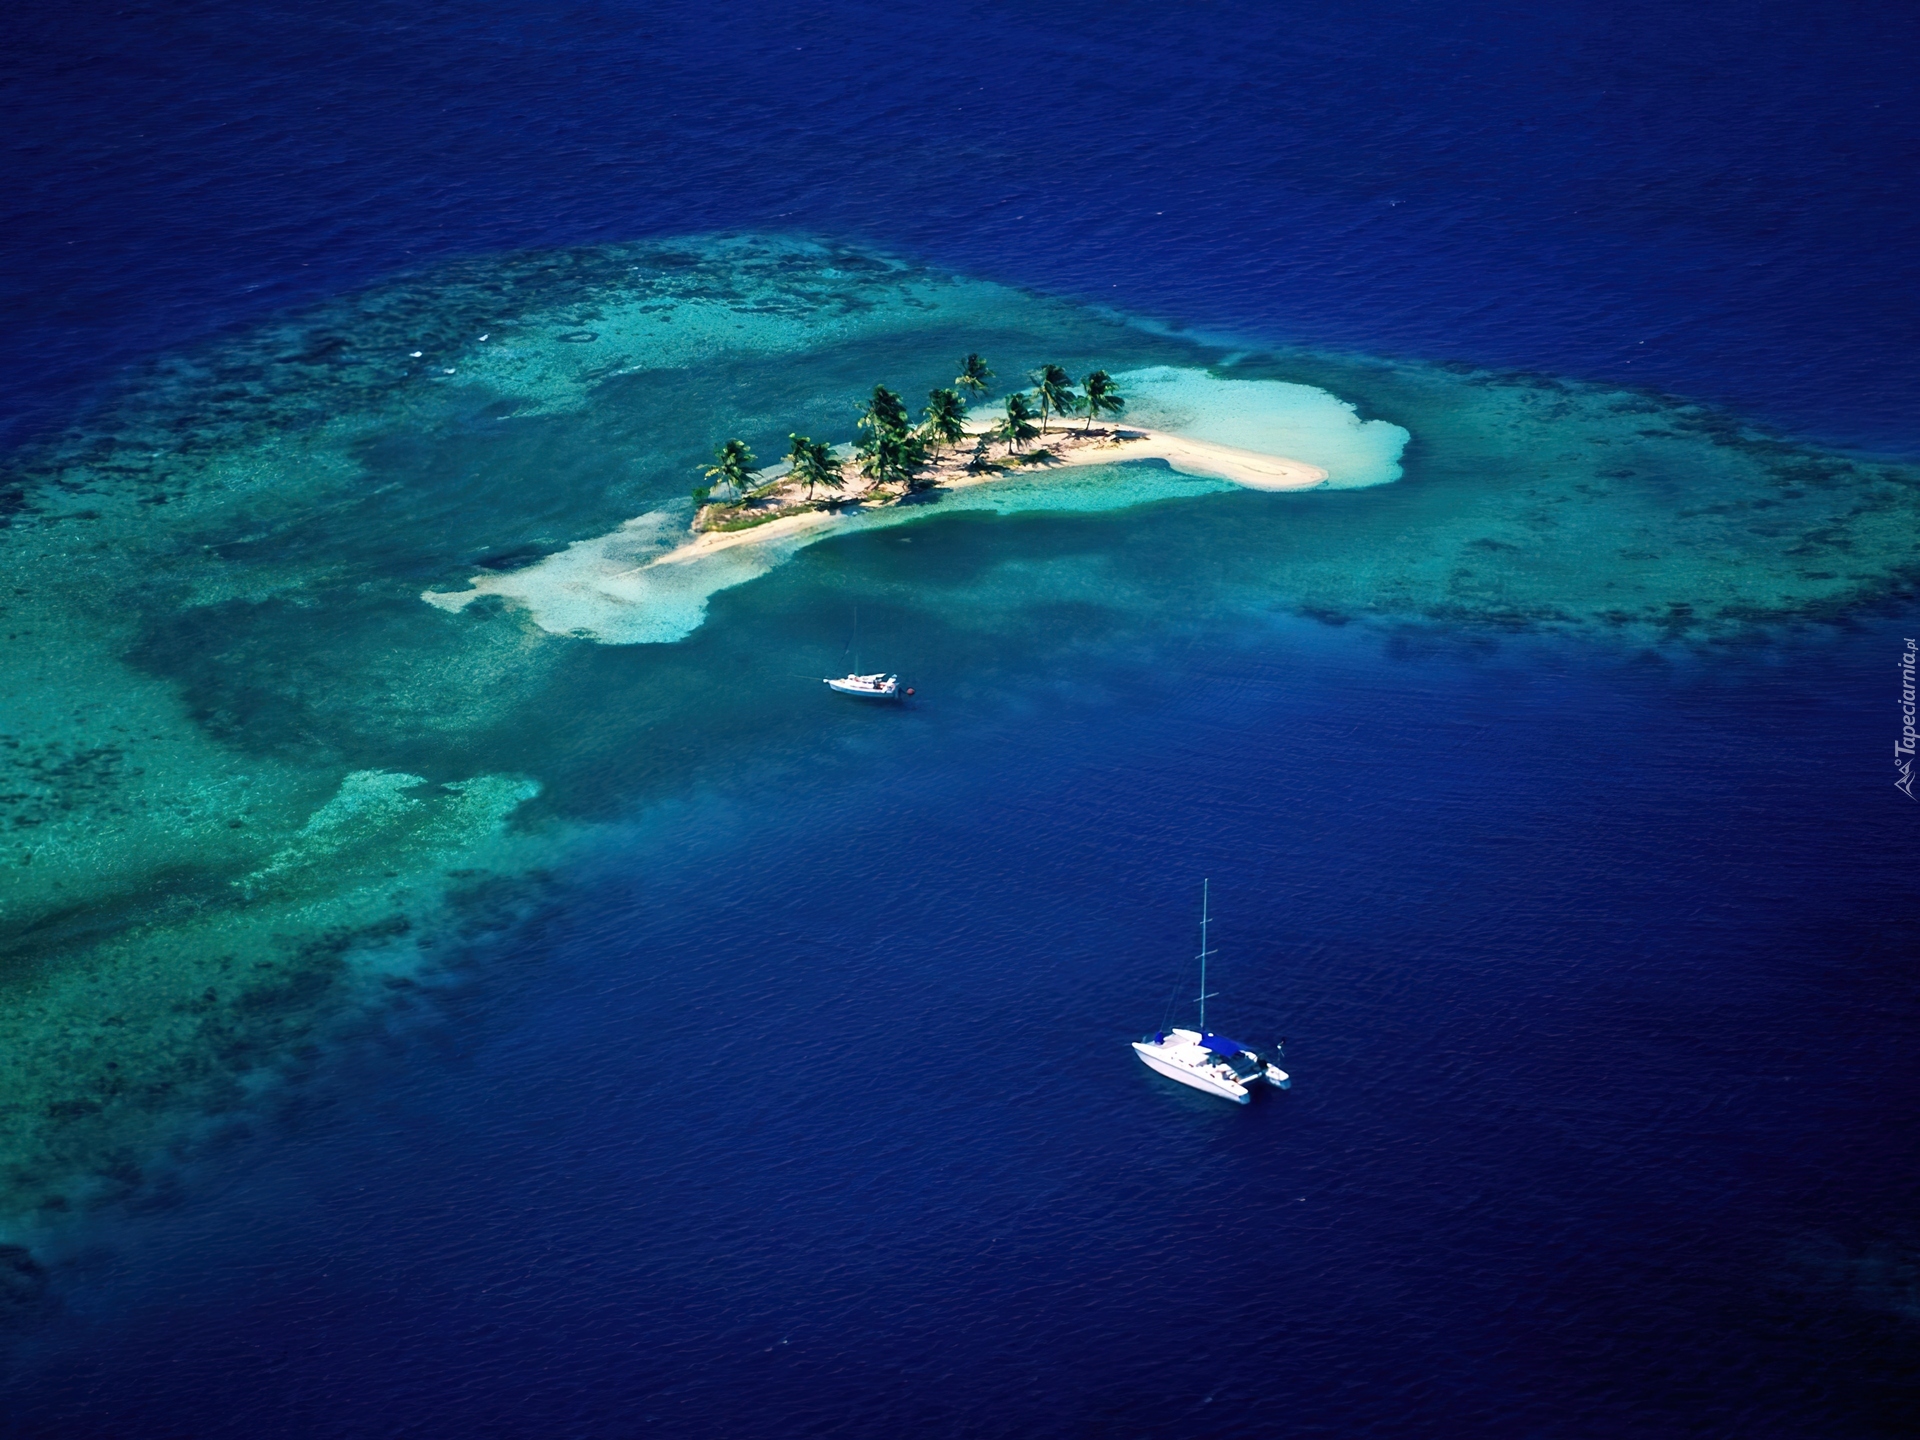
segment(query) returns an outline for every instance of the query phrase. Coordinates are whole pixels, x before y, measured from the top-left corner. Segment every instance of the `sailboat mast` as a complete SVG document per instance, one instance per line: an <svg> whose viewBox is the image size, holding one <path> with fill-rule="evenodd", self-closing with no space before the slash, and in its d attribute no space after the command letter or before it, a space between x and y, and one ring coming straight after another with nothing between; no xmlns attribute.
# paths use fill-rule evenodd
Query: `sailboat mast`
<svg viewBox="0 0 1920 1440"><path fill-rule="evenodd" d="M1200 964L1199 1020L1201 1034L1206 1034L1205 1010L1208 994L1206 988L1207 959L1209 954L1208 937L1210 886L1210 879L1203 879L1202 948L1199 956Z"/></svg>

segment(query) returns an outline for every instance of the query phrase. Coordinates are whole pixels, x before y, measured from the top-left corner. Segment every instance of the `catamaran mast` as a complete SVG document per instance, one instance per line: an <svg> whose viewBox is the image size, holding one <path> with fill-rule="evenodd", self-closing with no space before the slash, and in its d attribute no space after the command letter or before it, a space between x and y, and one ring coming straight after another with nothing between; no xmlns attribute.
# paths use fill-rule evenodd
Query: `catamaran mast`
<svg viewBox="0 0 1920 1440"><path fill-rule="evenodd" d="M1200 992L1198 998L1200 1032L1206 1035L1205 1008L1209 994L1206 990L1206 976L1207 960L1211 952L1208 945L1210 879L1203 879L1202 949L1198 957L1200 964Z"/></svg>

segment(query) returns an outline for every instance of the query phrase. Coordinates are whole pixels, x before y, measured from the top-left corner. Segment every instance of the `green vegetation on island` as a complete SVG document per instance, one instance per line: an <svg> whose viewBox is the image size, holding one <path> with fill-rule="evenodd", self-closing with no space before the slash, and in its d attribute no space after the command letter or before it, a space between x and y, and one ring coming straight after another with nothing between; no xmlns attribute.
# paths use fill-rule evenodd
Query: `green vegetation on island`
<svg viewBox="0 0 1920 1440"><path fill-rule="evenodd" d="M1096 370L1089 373L1082 383L1084 393L1082 407L1087 417L1086 430L1090 432L1093 421L1104 414L1117 414L1125 407L1125 400L1118 392L1111 378L1105 370Z"/></svg>
<svg viewBox="0 0 1920 1440"><path fill-rule="evenodd" d="M790 448L788 458L792 474L807 486L807 499L811 501L816 486L838 491L845 486L839 463L833 459L831 449L827 444L796 433L790 435Z"/></svg>
<svg viewBox="0 0 1920 1440"><path fill-rule="evenodd" d="M1033 373L1035 392L1040 404L1042 434L1046 432L1050 413L1068 414L1077 406L1077 399L1073 390L1074 381L1064 368L1056 364L1049 364L1041 367Z"/></svg>
<svg viewBox="0 0 1920 1440"><path fill-rule="evenodd" d="M716 463L704 471L709 491L717 485L724 485L734 494L737 503L746 499L753 466L756 457L745 443L736 439L730 439L716 450Z"/></svg>
<svg viewBox="0 0 1920 1440"><path fill-rule="evenodd" d="M983 398L990 390L993 373L978 353L970 353L964 358L961 374L955 378L955 385L967 391L972 398Z"/></svg>
<svg viewBox="0 0 1920 1440"><path fill-rule="evenodd" d="M930 391L922 431L928 439L938 444L955 445L964 438L966 402L955 389L942 387Z"/></svg>
<svg viewBox="0 0 1920 1440"><path fill-rule="evenodd" d="M855 438L838 455L834 446L798 433L790 434L785 472L756 480L754 454L745 441L731 437L714 450L715 463L704 468L705 483L691 491L698 508L693 527L699 531L736 531L807 510L848 504L846 468L850 463L866 481L856 499L869 504L895 502L935 483L927 473L950 461L971 436L974 445L965 469L976 474L1013 462L1023 446L1046 433L1050 418L1085 413L1083 436L1092 435L1094 420L1119 413L1126 403L1105 370L1090 372L1082 395L1068 371L1058 364L1045 364L1033 372L1034 390L1010 392L1004 399L1004 415L979 430L968 429L968 405L989 393L994 373L978 353L968 353L952 385L931 389L920 424L915 424L900 393L877 383L859 413ZM1006 460L994 463L985 448L995 440L1007 444ZM1029 458L1046 459L1051 452L1044 450ZM715 491L724 491L728 499L716 502ZM824 489L832 498L815 498Z"/></svg>
<svg viewBox="0 0 1920 1440"><path fill-rule="evenodd" d="M1036 437L1040 432L1031 423L1034 413L1025 393L1015 392L1006 397L1004 417L994 425L992 432L994 438L1007 442L1009 457L1023 443Z"/></svg>

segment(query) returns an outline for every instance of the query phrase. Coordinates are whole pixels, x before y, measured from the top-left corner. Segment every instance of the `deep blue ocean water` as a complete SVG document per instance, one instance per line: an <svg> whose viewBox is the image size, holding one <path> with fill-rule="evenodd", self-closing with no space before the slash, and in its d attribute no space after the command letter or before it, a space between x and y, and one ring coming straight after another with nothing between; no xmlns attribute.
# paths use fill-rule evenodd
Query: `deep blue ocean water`
<svg viewBox="0 0 1920 1440"><path fill-rule="evenodd" d="M109 373L132 356L445 255L730 228L815 230L1181 322L1282 340L1619 379L1727 402L1806 434L1906 452L1914 446L1915 157L1920 141L1911 74L1920 20L1901 6L1760 2L1734 20L1714 5L1383 1L1336 6L877 4L716 6L483 0L461 5L26 4L9 11L5 285L13 331L4 410L11 415Z"/></svg>
<svg viewBox="0 0 1920 1440"><path fill-rule="evenodd" d="M1088 646L1066 673L1007 664L995 687L929 684L924 705L758 763L640 815L521 929L480 939L433 1002L350 1045L292 1100L196 1160L171 1203L104 1217L63 1283L59 1320L15 1347L4 1408L17 1435L1872 1435L1909 1433L1920 1399L1914 806L1890 786L1897 653L1912 607L1829 631L1646 657L1551 639L1405 638L1279 619ZM914 6L27 7L7 18L6 411L21 436L62 421L142 358L448 256L738 227L821 233L1219 333L1648 384L1846 447L1915 452L1915 20L1892 7L1379 5L1338 7ZM1203 874L1218 897L1222 1012L1256 1041L1286 1033L1297 1086L1243 1112L1161 1085L1126 1052L1185 972Z"/></svg>

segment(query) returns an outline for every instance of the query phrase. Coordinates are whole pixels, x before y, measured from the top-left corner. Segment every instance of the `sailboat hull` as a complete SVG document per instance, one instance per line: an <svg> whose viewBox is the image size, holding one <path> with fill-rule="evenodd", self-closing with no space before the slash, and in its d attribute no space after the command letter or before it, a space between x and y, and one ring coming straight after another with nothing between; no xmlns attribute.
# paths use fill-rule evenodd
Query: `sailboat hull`
<svg viewBox="0 0 1920 1440"><path fill-rule="evenodd" d="M1136 1042L1132 1046L1143 1062L1157 1073L1201 1091L1241 1104L1250 1103L1250 1092L1243 1086L1225 1082L1205 1073L1187 1067L1156 1052L1153 1046Z"/></svg>
<svg viewBox="0 0 1920 1440"><path fill-rule="evenodd" d="M827 678L824 683L835 693L861 699L878 701L897 702L901 699L900 687L896 677L864 676L849 675L843 679Z"/></svg>

